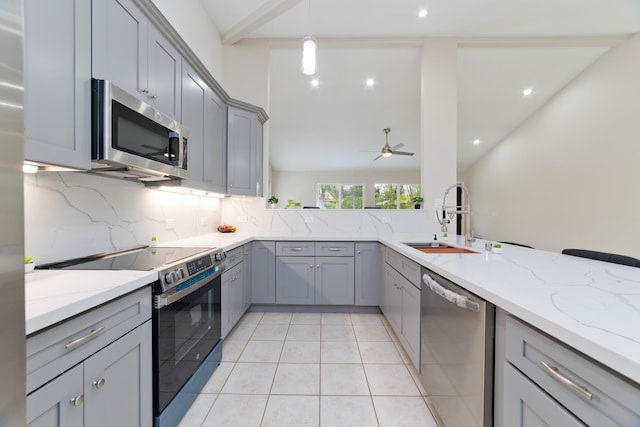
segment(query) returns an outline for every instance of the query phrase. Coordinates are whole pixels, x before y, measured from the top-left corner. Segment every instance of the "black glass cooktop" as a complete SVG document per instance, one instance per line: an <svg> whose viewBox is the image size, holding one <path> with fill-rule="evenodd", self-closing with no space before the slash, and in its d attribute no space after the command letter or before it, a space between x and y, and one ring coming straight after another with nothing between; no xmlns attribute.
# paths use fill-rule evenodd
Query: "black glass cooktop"
<svg viewBox="0 0 640 427"><path fill-rule="evenodd" d="M159 269L163 266L213 250L210 248L159 247L142 247L135 249L106 253L38 266L37 269L57 269L80 270L129 270L148 271Z"/></svg>

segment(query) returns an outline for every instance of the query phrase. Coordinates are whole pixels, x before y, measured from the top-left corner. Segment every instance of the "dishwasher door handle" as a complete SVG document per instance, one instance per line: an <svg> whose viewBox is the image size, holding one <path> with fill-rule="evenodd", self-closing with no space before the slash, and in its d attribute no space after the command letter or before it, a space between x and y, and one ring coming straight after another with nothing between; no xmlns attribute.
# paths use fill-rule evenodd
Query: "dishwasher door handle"
<svg viewBox="0 0 640 427"><path fill-rule="evenodd" d="M465 296L445 288L427 274L423 274L423 282L434 292L448 301L462 308L476 312L480 312L480 304L470 300Z"/></svg>

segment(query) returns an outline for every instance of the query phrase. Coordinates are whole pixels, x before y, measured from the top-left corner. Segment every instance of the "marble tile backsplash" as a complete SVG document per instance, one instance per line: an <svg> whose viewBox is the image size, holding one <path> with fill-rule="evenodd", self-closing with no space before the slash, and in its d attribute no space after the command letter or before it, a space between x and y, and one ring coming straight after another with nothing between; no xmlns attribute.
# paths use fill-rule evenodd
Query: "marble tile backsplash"
<svg viewBox="0 0 640 427"><path fill-rule="evenodd" d="M25 253L33 257L36 264L51 262L149 243L154 234L160 243L213 232L220 223L221 199L217 199L171 193L148 189L139 183L75 172L43 172L32 175L26 174L24 179L25 213Z"/></svg>

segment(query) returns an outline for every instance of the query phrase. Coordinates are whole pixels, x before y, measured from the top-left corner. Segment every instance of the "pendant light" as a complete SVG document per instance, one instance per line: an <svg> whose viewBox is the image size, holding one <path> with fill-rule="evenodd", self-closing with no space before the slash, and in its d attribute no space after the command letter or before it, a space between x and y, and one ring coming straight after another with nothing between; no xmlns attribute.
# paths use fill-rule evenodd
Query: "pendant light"
<svg viewBox="0 0 640 427"><path fill-rule="evenodd" d="M309 31L308 35L303 40L302 65L302 70L304 74L309 75L314 75L316 72L316 55L317 43L315 39L310 36L310 0L309 0L308 15L308 25Z"/></svg>

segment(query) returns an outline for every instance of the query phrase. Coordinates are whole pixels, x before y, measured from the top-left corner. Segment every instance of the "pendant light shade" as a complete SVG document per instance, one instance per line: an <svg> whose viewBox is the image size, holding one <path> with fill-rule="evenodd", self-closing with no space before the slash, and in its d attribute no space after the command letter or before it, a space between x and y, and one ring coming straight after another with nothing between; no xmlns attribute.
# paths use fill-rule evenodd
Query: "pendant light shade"
<svg viewBox="0 0 640 427"><path fill-rule="evenodd" d="M317 45L316 40L308 36L303 39L302 65L302 69L304 74L309 75L314 75L316 72L316 51Z"/></svg>

